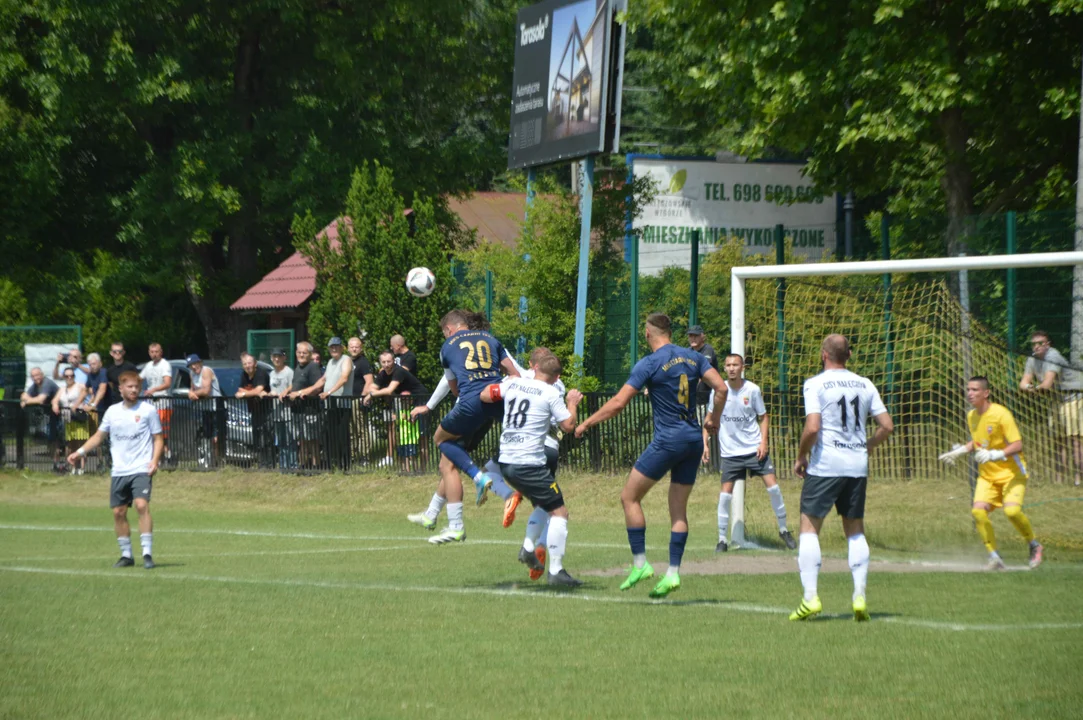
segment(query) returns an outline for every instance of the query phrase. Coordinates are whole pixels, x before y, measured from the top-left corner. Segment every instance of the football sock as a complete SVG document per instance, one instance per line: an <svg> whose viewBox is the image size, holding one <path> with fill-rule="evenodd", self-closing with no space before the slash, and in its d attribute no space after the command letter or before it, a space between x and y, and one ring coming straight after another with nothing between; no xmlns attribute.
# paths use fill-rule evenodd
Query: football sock
<svg viewBox="0 0 1083 720"><path fill-rule="evenodd" d="M449 527L453 530L461 530L464 528L463 519L463 502L456 503L448 503L447 507L448 521Z"/></svg>
<svg viewBox="0 0 1083 720"><path fill-rule="evenodd" d="M515 493L514 489L509 486L504 479L497 462L491 460L484 466L484 471L493 480L490 488L495 494L505 501Z"/></svg>
<svg viewBox="0 0 1083 720"><path fill-rule="evenodd" d="M669 547L669 567L679 570L688 537L688 532L671 532L671 537Z"/></svg>
<svg viewBox="0 0 1083 720"><path fill-rule="evenodd" d="M799 543L798 563L802 585L804 590L804 600L810 601L816 598L818 594L817 586L818 580L818 574L821 564L821 551L817 533L800 533Z"/></svg>
<svg viewBox="0 0 1083 720"><path fill-rule="evenodd" d="M972 514L974 518L977 531L985 546L988 551L992 552L996 552L996 544L994 530L987 511L979 508L972 508Z"/></svg>
<svg viewBox="0 0 1083 720"><path fill-rule="evenodd" d="M1006 516L1027 543L1034 541L1034 533L1030 522L1028 518L1023 512L1021 506L1015 505L1004 506L1004 512Z"/></svg>
<svg viewBox="0 0 1083 720"><path fill-rule="evenodd" d="M718 513L719 540L724 541L727 536L732 498L732 494L723 492L719 494Z"/></svg>
<svg viewBox="0 0 1083 720"><path fill-rule="evenodd" d="M437 493L434 493L428 508L423 514L434 520L435 520L443 509L447 502L446 498L442 497Z"/></svg>
<svg viewBox="0 0 1083 720"><path fill-rule="evenodd" d="M548 521L548 513L539 507L535 507L528 519L523 546L528 552L532 552L535 548L545 528Z"/></svg>
<svg viewBox="0 0 1083 720"><path fill-rule="evenodd" d="M646 562L645 543L645 527L627 528L627 532L629 544L633 557L635 567L639 568L644 566Z"/></svg>
<svg viewBox="0 0 1083 720"><path fill-rule="evenodd" d="M142 533L140 536L142 552L144 556L152 554L152 533Z"/></svg>
<svg viewBox="0 0 1083 720"><path fill-rule="evenodd" d="M467 453L461 446L452 441L445 441L439 445L440 451L460 470L464 472L472 479L476 479L480 472Z"/></svg>
<svg viewBox="0 0 1083 720"><path fill-rule="evenodd" d="M870 555L870 550L866 538L862 533L848 538L848 558L854 582L854 598L865 595Z"/></svg>
<svg viewBox="0 0 1083 720"><path fill-rule="evenodd" d="M550 530L547 541L549 568L549 574L558 574L562 569L562 559L565 553L568 530L567 518L553 516L550 520Z"/></svg>
<svg viewBox="0 0 1083 720"><path fill-rule="evenodd" d="M787 517L786 510L780 486L777 485L767 488L770 502L776 516L778 527L780 532L786 530L787 524Z"/></svg>
<svg viewBox="0 0 1083 720"><path fill-rule="evenodd" d="M131 538L128 536L123 536L117 538L122 557L132 558L132 547Z"/></svg>

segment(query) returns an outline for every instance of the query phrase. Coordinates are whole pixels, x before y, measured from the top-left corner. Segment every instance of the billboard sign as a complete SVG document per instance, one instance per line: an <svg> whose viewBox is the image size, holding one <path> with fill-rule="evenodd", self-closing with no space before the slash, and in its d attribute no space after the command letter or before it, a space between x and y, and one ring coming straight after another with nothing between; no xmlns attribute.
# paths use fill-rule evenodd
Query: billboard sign
<svg viewBox="0 0 1083 720"><path fill-rule="evenodd" d="M608 0L550 0L519 10L516 26L514 74L511 102L511 134L508 168L522 168L577 158L602 151L604 146L608 72L608 47L610 19Z"/></svg>
<svg viewBox="0 0 1083 720"><path fill-rule="evenodd" d="M689 267L692 231L700 231L700 254L710 253L734 237L741 241L745 255L774 253L774 227L782 223L796 255L811 260L818 260L835 252L837 205L835 195L820 195L802 172L803 166L792 164L738 163L672 159L635 159L632 164L635 178L648 177L653 179L657 194L632 225L639 233L639 265L641 274L654 275L669 266Z"/></svg>

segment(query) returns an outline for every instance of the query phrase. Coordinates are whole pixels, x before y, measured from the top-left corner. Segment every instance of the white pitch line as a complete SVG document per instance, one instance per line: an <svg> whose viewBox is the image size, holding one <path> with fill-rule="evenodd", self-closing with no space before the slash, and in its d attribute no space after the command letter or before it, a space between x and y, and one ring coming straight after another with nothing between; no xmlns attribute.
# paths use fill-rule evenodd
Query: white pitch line
<svg viewBox="0 0 1083 720"><path fill-rule="evenodd" d="M375 547L371 546L343 548L321 548L302 550L261 551L213 553L169 553L168 558L206 558L229 557L306 555L313 554L344 553L386 551L406 551L424 549L423 545L411 545L407 546L393 546ZM101 561L103 556L99 554L84 556L55 556L0 558L0 563L19 563L49 561Z"/></svg>
<svg viewBox="0 0 1083 720"><path fill-rule="evenodd" d="M27 567L0 566L0 572L107 578L150 582L158 580L191 581L260 586L300 587L378 592L474 595L637 605L700 606L753 614L785 615L789 613L788 609L753 604L706 600L696 601L655 600L593 595L575 592L555 592L475 587L448 587L353 583L292 579L264 579L172 573L162 571L151 573L58 569ZM971 624L910 618L888 617L873 619L873 624L882 622L920 628L953 632L968 632L1062 630L1083 629L1083 623L1030 623L1013 625ZM826 617L848 617L839 615L830 615Z"/></svg>

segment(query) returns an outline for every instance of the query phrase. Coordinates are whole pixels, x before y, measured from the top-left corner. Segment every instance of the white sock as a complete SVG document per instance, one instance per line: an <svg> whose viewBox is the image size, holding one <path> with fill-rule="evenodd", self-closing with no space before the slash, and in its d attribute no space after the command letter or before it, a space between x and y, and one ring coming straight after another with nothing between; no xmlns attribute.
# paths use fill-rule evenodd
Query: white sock
<svg viewBox="0 0 1083 720"><path fill-rule="evenodd" d="M447 510L449 528L453 530L461 530L464 528L463 519L463 502L456 503L447 503Z"/></svg>
<svg viewBox="0 0 1083 720"><path fill-rule="evenodd" d="M633 564L635 568L642 568L646 563L646 553L642 554L637 554L633 555Z"/></svg>
<svg viewBox="0 0 1083 720"><path fill-rule="evenodd" d="M132 547L131 538L127 536L117 538L122 557L132 558Z"/></svg>
<svg viewBox="0 0 1083 720"><path fill-rule="evenodd" d="M141 533L140 537L143 556L152 555L152 533Z"/></svg>
<svg viewBox="0 0 1083 720"><path fill-rule="evenodd" d="M493 482L489 489L505 501L513 495L514 489L509 486L504 479L497 463L490 460L484 468L484 472L489 475Z"/></svg>
<svg viewBox="0 0 1083 720"><path fill-rule="evenodd" d="M539 507L535 507L528 519L523 546L528 552L533 552L538 543L545 528L549 520L549 514Z"/></svg>
<svg viewBox="0 0 1083 720"><path fill-rule="evenodd" d="M549 522L550 526L547 542L549 569L549 573L554 575L559 573L563 568L562 559L565 553L568 530L567 519L562 517L551 517Z"/></svg>
<svg viewBox="0 0 1083 720"><path fill-rule="evenodd" d="M862 533L848 538L848 558L854 582L854 598L865 595L870 557L870 550L866 538Z"/></svg>
<svg viewBox="0 0 1083 720"><path fill-rule="evenodd" d="M732 493L721 492L719 496L718 511L719 541L725 541L727 536L732 498Z"/></svg>
<svg viewBox="0 0 1083 720"><path fill-rule="evenodd" d="M428 508L424 513L424 515L434 520L437 518L447 503L446 498L440 496L436 493L434 493Z"/></svg>
<svg viewBox="0 0 1083 720"><path fill-rule="evenodd" d="M821 564L821 551L817 533L800 533L799 543L798 563L802 585L804 589L804 599L810 601L818 596L818 574Z"/></svg>
<svg viewBox="0 0 1083 720"><path fill-rule="evenodd" d="M995 550L990 552L988 556L989 560L999 560L1001 559L997 551L996 552Z"/></svg>
<svg viewBox="0 0 1083 720"><path fill-rule="evenodd" d="M666 573L666 577L675 576L679 576L679 572L680 566L679 565L675 566L669 566Z"/></svg>
<svg viewBox="0 0 1083 720"><path fill-rule="evenodd" d="M767 489L770 502L777 519L779 531L781 532L787 529L787 517L786 510L780 486L776 485Z"/></svg>

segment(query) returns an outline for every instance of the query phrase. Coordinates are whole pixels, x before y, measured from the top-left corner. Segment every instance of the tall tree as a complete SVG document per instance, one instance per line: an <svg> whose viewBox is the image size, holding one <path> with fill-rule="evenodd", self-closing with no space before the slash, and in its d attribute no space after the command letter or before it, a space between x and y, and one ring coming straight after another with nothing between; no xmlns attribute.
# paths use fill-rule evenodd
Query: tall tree
<svg viewBox="0 0 1083 720"><path fill-rule="evenodd" d="M808 158L810 173L824 189L889 196L892 212L947 211L949 250L965 237L971 214L1066 201L1074 173L1080 66L1079 38L1083 36L1083 4L1066 0L985 0L979 3L944 0L855 0L789 3L761 0L645 0L630 7L635 27L652 38L638 57L661 92L668 122L695 128L716 145L756 157L787 152Z"/></svg>

